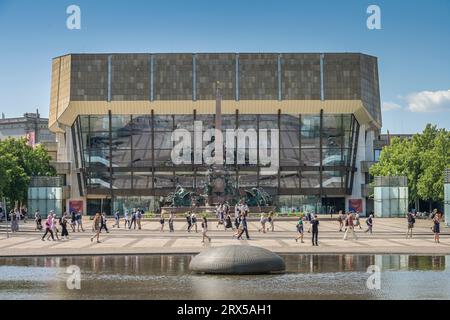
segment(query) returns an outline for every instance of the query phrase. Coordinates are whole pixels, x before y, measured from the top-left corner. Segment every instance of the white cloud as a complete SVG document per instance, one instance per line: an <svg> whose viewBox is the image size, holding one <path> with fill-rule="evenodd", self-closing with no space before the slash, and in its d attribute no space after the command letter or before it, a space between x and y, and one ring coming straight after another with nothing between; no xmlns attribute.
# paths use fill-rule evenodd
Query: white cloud
<svg viewBox="0 0 450 320"><path fill-rule="evenodd" d="M408 109L412 112L433 112L450 111L450 90L443 90L441 91L424 91L410 94L405 98L408 103Z"/></svg>
<svg viewBox="0 0 450 320"><path fill-rule="evenodd" d="M401 108L403 107L398 104L391 102L383 102L382 104L382 108L381 108L383 112L386 112L399 109L403 109Z"/></svg>

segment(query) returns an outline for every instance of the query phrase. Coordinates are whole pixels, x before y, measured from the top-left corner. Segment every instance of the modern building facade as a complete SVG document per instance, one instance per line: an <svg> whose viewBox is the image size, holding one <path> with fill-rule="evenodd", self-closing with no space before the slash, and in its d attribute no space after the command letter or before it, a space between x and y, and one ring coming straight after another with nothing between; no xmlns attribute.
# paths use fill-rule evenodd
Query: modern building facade
<svg viewBox="0 0 450 320"><path fill-rule="evenodd" d="M72 164L65 180L71 189L70 201L83 201L85 212L90 214L99 209L108 210L139 206L151 211L158 209L160 197L167 195L180 185L189 190L201 192L206 182L208 171L207 165L174 165L170 156L174 144L171 140L172 131L181 128L193 133L194 121L202 121L205 128L214 128L216 117L216 90L220 86L222 129L278 129L280 166L276 172L264 172L262 163L227 164L226 168L234 186L241 191L255 187L261 187L271 194L279 211L291 207L327 213L331 210L356 209L365 213L367 196L363 194L366 181L363 165L374 161L374 142L382 126L377 61L375 57L357 53L175 53L171 54L74 54L58 57L53 60L49 127L58 137L58 161Z"/></svg>

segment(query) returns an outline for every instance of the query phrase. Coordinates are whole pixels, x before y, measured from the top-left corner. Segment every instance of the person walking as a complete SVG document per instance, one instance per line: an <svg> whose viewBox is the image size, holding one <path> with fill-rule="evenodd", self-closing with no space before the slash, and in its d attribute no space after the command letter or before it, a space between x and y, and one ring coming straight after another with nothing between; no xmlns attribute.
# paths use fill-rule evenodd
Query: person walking
<svg viewBox="0 0 450 320"><path fill-rule="evenodd" d="M165 219L164 215L165 214L161 212L160 217L160 223L161 227L160 228L160 232L164 232Z"/></svg>
<svg viewBox="0 0 450 320"><path fill-rule="evenodd" d="M314 219L313 214L312 216L311 212L307 212L306 218L307 216L307 221L309 222L309 226L307 232L310 233L311 231L312 226L312 222Z"/></svg>
<svg viewBox="0 0 450 320"><path fill-rule="evenodd" d="M244 207L244 211L243 220L244 231L246 235L246 239L249 240L250 240L248 229L248 224L247 220L248 212L248 206L246 210Z"/></svg>
<svg viewBox="0 0 450 320"><path fill-rule="evenodd" d="M312 231L312 245L314 246L318 246L318 242L319 224L319 220L317 214L315 214L314 217L310 223Z"/></svg>
<svg viewBox="0 0 450 320"><path fill-rule="evenodd" d="M97 212L93 219L92 230L94 231L94 235L95 236L91 237L91 242L93 242L94 238L97 238L97 243L100 243L100 238L99 240L100 232L101 216L100 212Z"/></svg>
<svg viewBox="0 0 450 320"><path fill-rule="evenodd" d="M229 212L226 214L225 221L225 230L230 229L234 230L233 229L233 225L231 216Z"/></svg>
<svg viewBox="0 0 450 320"><path fill-rule="evenodd" d="M35 212L35 221L36 225L35 227L35 231L41 231L42 229L42 220L39 209L38 208Z"/></svg>
<svg viewBox="0 0 450 320"><path fill-rule="evenodd" d="M86 232L85 231L83 227L83 219L82 214L81 212L77 212L77 217L76 215L77 221L77 227L79 233L80 231L80 227L82 231L82 232Z"/></svg>
<svg viewBox="0 0 450 320"><path fill-rule="evenodd" d="M344 235L343 240L347 240L348 238L349 233L351 234L353 239L356 240L358 240L358 238L355 233L354 230L354 218L352 213L349 213L347 219L348 225Z"/></svg>
<svg viewBox="0 0 450 320"><path fill-rule="evenodd" d="M304 244L303 236L304 238L304 218L305 217L301 216L296 226L297 231L298 235L295 240L297 243L300 238L302 244L303 242Z"/></svg>
<svg viewBox="0 0 450 320"><path fill-rule="evenodd" d="M208 236L207 233L208 230L207 219L205 215L202 220L201 226L202 228L202 243L205 243L205 239L208 239L209 243L211 243L211 237Z"/></svg>
<svg viewBox="0 0 450 320"><path fill-rule="evenodd" d="M269 228L268 226L267 231L271 230L271 232L274 232L274 212L272 211L270 211L268 216L267 221L269 224Z"/></svg>
<svg viewBox="0 0 450 320"><path fill-rule="evenodd" d="M133 225L134 225L134 229L136 229L136 223L137 213L136 208L133 208L131 215L131 220L129 224L129 228L130 230Z"/></svg>
<svg viewBox="0 0 450 320"><path fill-rule="evenodd" d="M174 232L174 219L175 217L173 212L170 212L169 217L168 224L169 222L169 232Z"/></svg>
<svg viewBox="0 0 450 320"><path fill-rule="evenodd" d="M415 222L415 217L414 213L410 211L407 215L407 219L408 227L406 237L408 239L413 237L413 230Z"/></svg>
<svg viewBox="0 0 450 320"><path fill-rule="evenodd" d="M339 232L342 232L342 229L344 225L344 215L342 210L340 210L338 214L338 216L337 220L339 224Z"/></svg>
<svg viewBox="0 0 450 320"><path fill-rule="evenodd" d="M59 231L57 227L57 219L56 214L52 211L50 212L54 213L52 215L51 224L51 228L55 237L56 237L57 241L60 241L59 234L58 236Z"/></svg>
<svg viewBox="0 0 450 320"><path fill-rule="evenodd" d="M239 228L240 222L240 215L241 213L240 204L236 204L235 206L234 217L235 218L234 222L234 226L236 230Z"/></svg>
<svg viewBox="0 0 450 320"><path fill-rule="evenodd" d="M19 230L19 223L18 221L20 218L19 214L17 210L11 210L10 214L11 218L11 232L14 233L18 232Z"/></svg>
<svg viewBox="0 0 450 320"><path fill-rule="evenodd" d="M191 213L189 210L186 214L187 226L187 231L190 233L192 225L192 220Z"/></svg>
<svg viewBox="0 0 450 320"><path fill-rule="evenodd" d="M131 229L130 217L129 212L128 210L125 210L124 215L124 228L126 229L128 227Z"/></svg>
<svg viewBox="0 0 450 320"><path fill-rule="evenodd" d="M109 231L107 227L107 219L106 214L104 211L101 215L100 224L101 222L100 230L100 234L104 228L107 234L108 232L109 234Z"/></svg>
<svg viewBox="0 0 450 320"><path fill-rule="evenodd" d="M51 237L54 242L55 240L52 229L51 230L52 216L53 215L49 214L45 222L45 231L44 235L43 235L41 240L44 241L45 241L45 236L46 238L47 234L50 234ZM46 239L49 240L49 238Z"/></svg>
<svg viewBox="0 0 450 320"><path fill-rule="evenodd" d="M244 232L244 224L243 219L243 215L241 212L241 215L239 219L239 224L236 230L236 233L234 234L232 238L234 239L236 236L237 240L241 240L241 238Z"/></svg>
<svg viewBox="0 0 450 320"><path fill-rule="evenodd" d="M66 212L65 212L60 219L59 223L60 223L62 230L61 235L62 239L68 240L68 238L69 234L67 229L68 217Z"/></svg>
<svg viewBox="0 0 450 320"><path fill-rule="evenodd" d="M434 235L434 239L435 243L440 243L440 229L441 213L437 212L436 212L433 218L433 227L432 227Z"/></svg>
<svg viewBox="0 0 450 320"><path fill-rule="evenodd" d="M261 232L266 233L266 227L265 227L267 219L266 218L265 214L263 212L260 217L260 222L261 228L258 229L258 232Z"/></svg>
<svg viewBox="0 0 450 320"><path fill-rule="evenodd" d="M354 226L357 227L359 227L359 229L363 229L362 228L360 221L360 214L357 210L355 217L355 222Z"/></svg>
<svg viewBox="0 0 450 320"><path fill-rule="evenodd" d="M136 214L136 221L138 228L138 230L141 230L142 229L142 225L141 224L144 213L144 211L142 209L138 208Z"/></svg>
<svg viewBox="0 0 450 320"><path fill-rule="evenodd" d="M113 228L118 227L116 228L120 228L120 211L118 208L115 212L114 217L115 221L115 225L114 223Z"/></svg>
<svg viewBox="0 0 450 320"><path fill-rule="evenodd" d="M365 231L365 233L369 233L372 234L373 230L373 214L371 213L366 221L366 223L368 227Z"/></svg>
<svg viewBox="0 0 450 320"><path fill-rule="evenodd" d="M71 219L70 223L72 230L73 233L77 232L76 231L76 220L77 220L76 216L76 212L74 211L72 211L71 214Z"/></svg>
<svg viewBox="0 0 450 320"><path fill-rule="evenodd" d="M196 233L198 232L197 227L197 218L195 213L193 212L191 215L191 229L194 228Z"/></svg>

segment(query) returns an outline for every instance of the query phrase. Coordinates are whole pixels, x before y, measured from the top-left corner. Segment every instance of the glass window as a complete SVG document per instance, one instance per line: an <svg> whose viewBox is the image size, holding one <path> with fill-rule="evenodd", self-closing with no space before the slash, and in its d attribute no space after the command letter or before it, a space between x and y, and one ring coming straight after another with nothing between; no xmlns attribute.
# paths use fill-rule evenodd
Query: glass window
<svg viewBox="0 0 450 320"><path fill-rule="evenodd" d="M298 131L282 131L278 134L280 134L281 146L281 148L299 148L299 135ZM267 135L270 136L270 134Z"/></svg>
<svg viewBox="0 0 450 320"><path fill-rule="evenodd" d="M323 171L322 174L322 184L323 188L341 188L343 185L343 179L344 175L342 172L338 171Z"/></svg>
<svg viewBox="0 0 450 320"><path fill-rule="evenodd" d="M172 116L162 115L157 115L159 116L154 116L154 119L155 131L165 131L172 132L174 124Z"/></svg>
<svg viewBox="0 0 450 320"><path fill-rule="evenodd" d="M301 130L304 131L310 132L319 131L320 129L320 115L302 115L301 118Z"/></svg>
<svg viewBox="0 0 450 320"><path fill-rule="evenodd" d="M300 161L299 154L299 150L297 149L281 149L280 152L280 165L283 166L298 166Z"/></svg>
<svg viewBox="0 0 450 320"><path fill-rule="evenodd" d="M306 166L320 166L320 149L301 149L301 165Z"/></svg>
<svg viewBox="0 0 450 320"><path fill-rule="evenodd" d="M133 173L133 189L151 189L152 187L152 172L137 172Z"/></svg>
<svg viewBox="0 0 450 320"><path fill-rule="evenodd" d="M301 172L301 187L302 189L311 188L320 188L320 175L319 171L316 171L312 172Z"/></svg>
<svg viewBox="0 0 450 320"><path fill-rule="evenodd" d="M375 162L379 161L381 154L382 150L380 149L375 149L374 152L374 161L377 161Z"/></svg>
<svg viewBox="0 0 450 320"><path fill-rule="evenodd" d="M324 149L322 150L323 154L323 158L322 160L323 166L338 166L343 165L343 156L340 148L330 148L328 149Z"/></svg>
<svg viewBox="0 0 450 320"><path fill-rule="evenodd" d="M280 188L297 188L297 190L300 186L299 173L296 171L288 172L284 172L283 170L280 175Z"/></svg>
<svg viewBox="0 0 450 320"><path fill-rule="evenodd" d="M90 130L91 132L98 131L109 131L109 116L89 116L90 118Z"/></svg>
<svg viewBox="0 0 450 320"><path fill-rule="evenodd" d="M174 188L174 177L172 172L155 172L155 188Z"/></svg>
<svg viewBox="0 0 450 320"><path fill-rule="evenodd" d="M299 130L300 124L299 119L299 115L292 115L282 114L281 117L280 122L281 120L281 126L280 130L285 131L294 131L298 132Z"/></svg>
<svg viewBox="0 0 450 320"><path fill-rule="evenodd" d="M260 121L259 125L260 129L278 129L278 115L260 115Z"/></svg>

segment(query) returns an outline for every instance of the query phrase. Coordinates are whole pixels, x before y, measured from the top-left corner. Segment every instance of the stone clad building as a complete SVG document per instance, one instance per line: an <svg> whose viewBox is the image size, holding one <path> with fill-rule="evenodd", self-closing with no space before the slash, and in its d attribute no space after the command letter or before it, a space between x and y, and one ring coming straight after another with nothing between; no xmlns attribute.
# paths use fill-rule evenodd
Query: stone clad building
<svg viewBox="0 0 450 320"><path fill-rule="evenodd" d="M192 132L194 121L203 121L204 126L213 127L215 122L216 86L220 85L223 129L280 129L280 166L278 172L269 175L263 172L260 164L236 164L226 166L234 185L240 190L261 186L272 195L279 210L301 209L327 213L333 210L355 208L364 213L372 208L366 189L367 164L374 160L373 143L381 128L381 117L377 57L357 53L204 53L140 54L71 54L53 59L49 127L56 134L59 146L58 160L73 164L66 180L71 187L71 199L84 201L85 212L91 214L100 208L106 211L141 206L151 211L156 210L159 198L172 192L178 184L190 190L201 190L206 182L208 167L201 165L173 165L170 155L173 146L171 135L174 129L183 128Z"/></svg>

